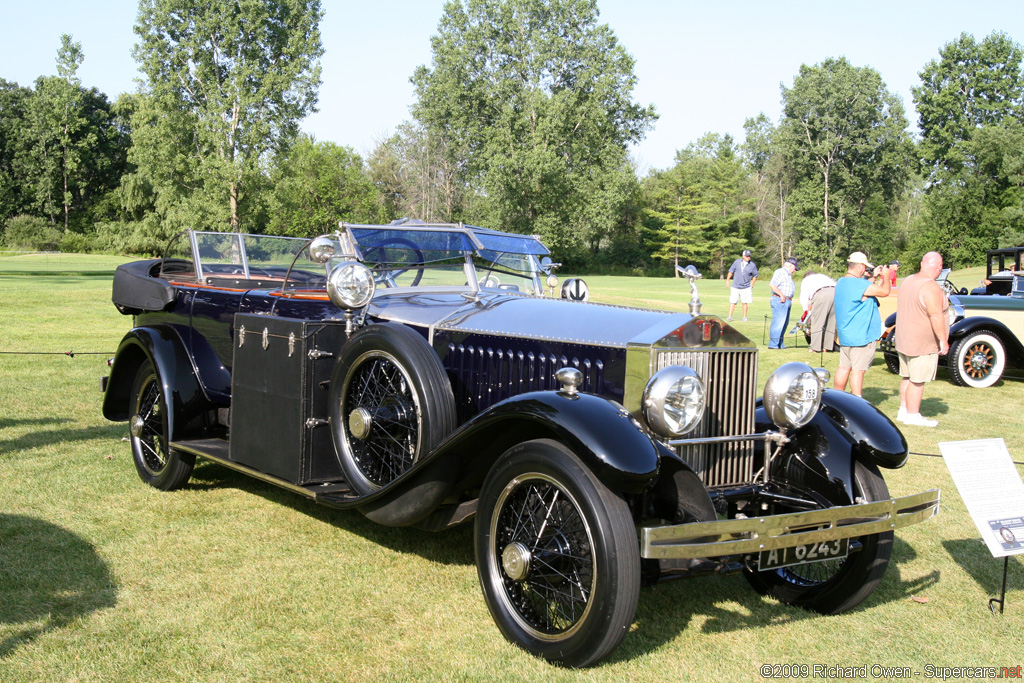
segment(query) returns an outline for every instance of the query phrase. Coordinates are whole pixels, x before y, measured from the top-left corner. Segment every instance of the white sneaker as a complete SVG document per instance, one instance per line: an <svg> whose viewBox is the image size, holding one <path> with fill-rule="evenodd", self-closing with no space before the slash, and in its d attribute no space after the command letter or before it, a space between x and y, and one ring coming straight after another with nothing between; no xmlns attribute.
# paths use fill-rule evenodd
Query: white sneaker
<svg viewBox="0 0 1024 683"><path fill-rule="evenodd" d="M896 418L897 422L904 422L907 416L906 407L901 405L898 411Z"/></svg>
<svg viewBox="0 0 1024 683"><path fill-rule="evenodd" d="M727 321L731 321L733 320L732 316L728 316L726 319Z"/></svg>
<svg viewBox="0 0 1024 683"><path fill-rule="evenodd" d="M743 317L742 320L742 321L746 322L748 320L747 317Z"/></svg>
<svg viewBox="0 0 1024 683"><path fill-rule="evenodd" d="M936 427L938 423L937 420L933 420L925 418L919 413L907 414L903 422L904 424L912 426L929 427Z"/></svg>

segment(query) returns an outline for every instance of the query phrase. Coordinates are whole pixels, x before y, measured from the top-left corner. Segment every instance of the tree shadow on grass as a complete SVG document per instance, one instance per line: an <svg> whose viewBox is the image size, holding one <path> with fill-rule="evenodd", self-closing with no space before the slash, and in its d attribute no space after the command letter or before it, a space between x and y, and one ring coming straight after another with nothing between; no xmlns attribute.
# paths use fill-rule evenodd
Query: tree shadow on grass
<svg viewBox="0 0 1024 683"><path fill-rule="evenodd" d="M117 600L117 587L106 565L89 542L65 529L44 521L20 515L0 514L0 626L6 634L0 642L0 661L9 657L19 646L27 644L44 634L64 627L72 622L93 612L115 605Z"/></svg>
<svg viewBox="0 0 1024 683"><path fill-rule="evenodd" d="M74 420L58 417L42 417L38 418L14 419L0 419L0 429L13 428L26 425L35 427L29 432L14 438L0 439L0 453L10 454L22 450L43 447L59 443L82 441L105 438L119 438L125 431L124 425L117 424L101 425L72 429L58 428Z"/></svg>
<svg viewBox="0 0 1024 683"><path fill-rule="evenodd" d="M440 564L451 565L474 565L472 523L464 524L441 531L433 532L410 527L389 527L370 521L355 509L338 509L319 504L307 498L198 457L189 488L194 490L228 488L238 489L302 512L313 518L398 552L411 553Z"/></svg>

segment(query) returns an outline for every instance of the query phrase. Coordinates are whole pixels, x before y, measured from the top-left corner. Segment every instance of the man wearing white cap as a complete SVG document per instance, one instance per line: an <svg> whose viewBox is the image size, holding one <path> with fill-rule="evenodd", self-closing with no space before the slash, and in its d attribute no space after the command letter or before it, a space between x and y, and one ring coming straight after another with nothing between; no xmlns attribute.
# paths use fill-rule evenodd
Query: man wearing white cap
<svg viewBox="0 0 1024 683"><path fill-rule="evenodd" d="M859 251L851 254L847 261L847 272L836 284L834 300L838 338L841 346L839 364L835 376L835 389L844 391L849 380L852 394L862 396L864 374L870 366L874 356L875 345L881 331L881 321L876 297L889 295L891 287L888 268L883 266L875 267L868 261L865 254ZM875 278L874 282L865 279L864 274L870 270Z"/></svg>

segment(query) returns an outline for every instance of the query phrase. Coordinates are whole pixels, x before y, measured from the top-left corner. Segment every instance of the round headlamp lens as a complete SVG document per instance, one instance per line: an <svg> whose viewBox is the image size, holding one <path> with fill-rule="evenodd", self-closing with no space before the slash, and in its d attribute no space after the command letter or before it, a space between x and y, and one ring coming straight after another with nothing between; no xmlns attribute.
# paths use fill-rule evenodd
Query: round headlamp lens
<svg viewBox="0 0 1024 683"><path fill-rule="evenodd" d="M686 366L671 366L658 372L649 380L643 395L643 413L648 426L658 434L668 437L680 437L693 430L703 415L705 399L704 387L695 371Z"/></svg>
<svg viewBox="0 0 1024 683"><path fill-rule="evenodd" d="M334 267L329 274L327 287L330 300L340 307L347 309L361 308L369 303L375 291L375 284L372 272L364 265L355 261L342 263Z"/></svg>
<svg viewBox="0 0 1024 683"><path fill-rule="evenodd" d="M770 420L780 428L799 428L806 424L814 417L820 405L822 390L822 382L811 367L803 363L791 362L782 366L771 376L766 384L763 396L763 404Z"/></svg>

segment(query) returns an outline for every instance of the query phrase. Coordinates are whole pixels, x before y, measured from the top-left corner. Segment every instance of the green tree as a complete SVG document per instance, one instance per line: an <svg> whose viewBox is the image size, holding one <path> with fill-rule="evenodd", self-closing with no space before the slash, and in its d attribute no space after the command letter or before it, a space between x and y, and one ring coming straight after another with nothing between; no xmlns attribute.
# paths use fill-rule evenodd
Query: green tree
<svg viewBox="0 0 1024 683"><path fill-rule="evenodd" d="M895 204L906 186L913 149L901 100L888 91L878 72L868 67L854 67L844 58L830 58L816 66L803 65L791 88L782 87L783 119L779 129L780 143L794 174L794 187L790 200L799 237L798 253L826 269L835 268L843 252L858 249L871 253L875 249L863 243L870 236L876 246L888 244L895 229Z"/></svg>
<svg viewBox="0 0 1024 683"><path fill-rule="evenodd" d="M979 43L967 33L940 49L940 58L929 62L920 73L921 84L913 89L922 136L919 148L928 183L924 201L922 228L910 242L914 254L940 245L947 259L961 267L983 262L985 251L1016 239L1021 234L1020 147L1020 130L1024 115L1024 79L1021 47L1003 33L993 33Z"/></svg>
<svg viewBox="0 0 1024 683"><path fill-rule="evenodd" d="M1021 117L1024 100L1024 77L1021 72L1022 48L1003 33L994 32L979 43L970 34L964 33L941 49L939 59L928 62L919 75L921 84L911 89L918 113L921 136L920 151L923 162L933 178L945 169L956 174L968 160L963 147L972 137L974 131L982 126L1001 123L1008 116Z"/></svg>
<svg viewBox="0 0 1024 683"><path fill-rule="evenodd" d="M270 228L274 234L309 237L335 230L339 221L370 223L382 220L377 191L364 169L362 159L350 148L327 142L318 142L307 136L303 136L278 161L271 177Z"/></svg>
<svg viewBox="0 0 1024 683"><path fill-rule="evenodd" d="M146 78L133 125L133 159L158 194L157 208L169 218L215 227L228 221L233 229L239 229L244 216L253 217L261 207L254 201L244 208L247 196L255 198L271 155L287 148L297 135L299 120L314 110L321 74L318 60L323 52L319 29L322 12L319 0L212 0L204 4L178 0L141 0L135 31L139 38L133 54Z"/></svg>
<svg viewBox="0 0 1024 683"><path fill-rule="evenodd" d="M447 3L432 43L432 67L419 66L413 76L416 94L413 115L443 151L449 167L466 188L467 206L478 199L467 219L485 221L516 232L540 233L559 254L569 254L594 242L586 206L600 193L607 206L627 206L628 200L608 201L608 193L622 189L621 172L626 165L626 146L641 139L656 117L653 106L643 107L632 101L634 62L607 25L599 24L595 0L452 0ZM596 231L604 235L608 226L599 226Z"/></svg>
<svg viewBox="0 0 1024 683"><path fill-rule="evenodd" d="M724 277L726 255L733 254L755 241L753 199L747 175L731 137L708 133L676 154L676 165L668 171L653 174L646 181L645 223L653 258L679 265L694 264L704 271L711 270Z"/></svg>
<svg viewBox="0 0 1024 683"><path fill-rule="evenodd" d="M778 130L763 112L755 117L747 119L744 124L745 140L741 147L741 157L748 174L757 230L757 239L773 256L772 260L782 261L794 252L795 242L787 217L793 182L792 167L788 158L781 148Z"/></svg>
<svg viewBox="0 0 1024 683"><path fill-rule="evenodd" d="M0 78L0 222L12 217L27 212L29 199L25 190L25 176L23 167L25 142L28 128L27 113L31 90Z"/></svg>

